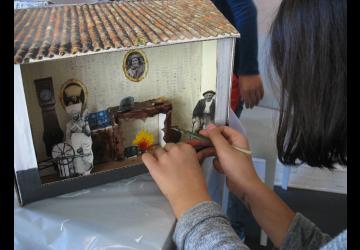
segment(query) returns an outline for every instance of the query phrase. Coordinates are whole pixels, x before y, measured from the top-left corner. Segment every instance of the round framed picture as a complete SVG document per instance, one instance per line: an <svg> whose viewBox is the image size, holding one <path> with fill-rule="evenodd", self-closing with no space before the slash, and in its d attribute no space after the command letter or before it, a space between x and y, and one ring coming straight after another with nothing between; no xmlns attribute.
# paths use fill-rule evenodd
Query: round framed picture
<svg viewBox="0 0 360 250"><path fill-rule="evenodd" d="M129 50L131 51L127 52L124 58L123 65L123 70L126 77L128 79L135 82L139 82L139 81L143 80L147 73L148 69L148 61L146 56L143 51L137 50Z"/></svg>
<svg viewBox="0 0 360 250"><path fill-rule="evenodd" d="M81 82L79 80L73 79L68 79L62 86L60 90L60 99L61 103L65 110L68 106L81 103L82 108L83 110L86 106L88 94L86 86Z"/></svg>

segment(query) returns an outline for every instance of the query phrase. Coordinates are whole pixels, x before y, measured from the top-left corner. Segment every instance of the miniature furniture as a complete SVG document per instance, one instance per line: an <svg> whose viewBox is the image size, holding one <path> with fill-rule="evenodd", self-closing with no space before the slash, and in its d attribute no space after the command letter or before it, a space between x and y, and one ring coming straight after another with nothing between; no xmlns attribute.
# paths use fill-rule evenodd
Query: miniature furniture
<svg viewBox="0 0 360 250"><path fill-rule="evenodd" d="M159 144L163 144L163 130L167 131L166 130L171 127L171 122L172 104L167 100L163 100L159 99L154 99L142 102L135 102L134 105L130 111L123 112L119 110L119 106L112 107L108 109L112 123L117 125L121 127L124 121L134 120L141 119L143 120L158 115L159 131Z"/></svg>
<svg viewBox="0 0 360 250"><path fill-rule="evenodd" d="M91 135L93 140L94 164L98 164L112 161L121 160L124 158L124 147L123 143L122 132L120 126L116 124L111 124L113 125L103 128L96 129L91 131Z"/></svg>

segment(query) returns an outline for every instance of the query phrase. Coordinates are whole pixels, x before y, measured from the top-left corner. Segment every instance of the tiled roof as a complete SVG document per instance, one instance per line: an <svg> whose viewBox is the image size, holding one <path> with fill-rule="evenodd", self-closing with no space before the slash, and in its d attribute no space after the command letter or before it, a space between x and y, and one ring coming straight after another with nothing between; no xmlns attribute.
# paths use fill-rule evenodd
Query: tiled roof
<svg viewBox="0 0 360 250"><path fill-rule="evenodd" d="M15 10L14 15L14 64L73 56L86 53L95 53L139 47L147 47L192 41L214 39L224 37L239 37L238 32L224 17L209 0L140 0L134 1L111 2L91 4L71 5Z"/></svg>

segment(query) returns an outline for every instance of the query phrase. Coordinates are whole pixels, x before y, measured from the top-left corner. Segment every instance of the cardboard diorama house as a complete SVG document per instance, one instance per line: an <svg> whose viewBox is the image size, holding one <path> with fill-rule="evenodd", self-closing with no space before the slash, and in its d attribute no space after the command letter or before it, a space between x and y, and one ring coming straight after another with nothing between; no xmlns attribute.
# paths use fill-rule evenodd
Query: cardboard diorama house
<svg viewBox="0 0 360 250"><path fill-rule="evenodd" d="M15 28L14 53L14 125L14 157L15 185L21 206L33 201L145 173L146 169L141 160L142 153L164 143L164 131L171 126L192 130L202 128L208 120L224 125L228 118L228 104L232 71L234 43L239 34L209 0L176 0L172 1L129 1L74 5L67 5L17 10L14 13Z"/></svg>

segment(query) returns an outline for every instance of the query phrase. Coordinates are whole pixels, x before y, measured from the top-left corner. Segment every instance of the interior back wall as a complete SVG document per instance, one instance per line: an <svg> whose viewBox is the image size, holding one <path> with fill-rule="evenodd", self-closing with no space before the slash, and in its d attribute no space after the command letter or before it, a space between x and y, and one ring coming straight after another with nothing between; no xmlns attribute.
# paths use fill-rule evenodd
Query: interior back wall
<svg viewBox="0 0 360 250"><path fill-rule="evenodd" d="M70 120L70 116L64 111L59 98L61 86L70 78L79 80L87 87L88 93L87 109L91 112L100 111L119 104L121 99L127 96L133 96L136 101L142 101L161 96L169 98L173 104L173 123L182 127L191 128L192 111L197 102L201 97L202 72L204 68L208 69L215 68L212 72L216 72L216 63L206 60L210 55L215 53L216 46L210 46L207 50L206 59L203 58L203 43L209 44L209 42L198 42L143 49L147 57L149 65L147 76L140 82L131 82L125 76L122 69L123 61L126 51L105 53L27 64L22 65L22 74L33 138L38 160L46 159L45 148L42 140L43 126L42 113L37 98L34 80L47 77L52 77L56 100L55 108L61 128L65 131L66 123ZM148 119L146 123L136 122L131 130L136 132L143 127L157 134L158 125L156 119ZM207 88L215 88L215 78L212 82L207 81Z"/></svg>

